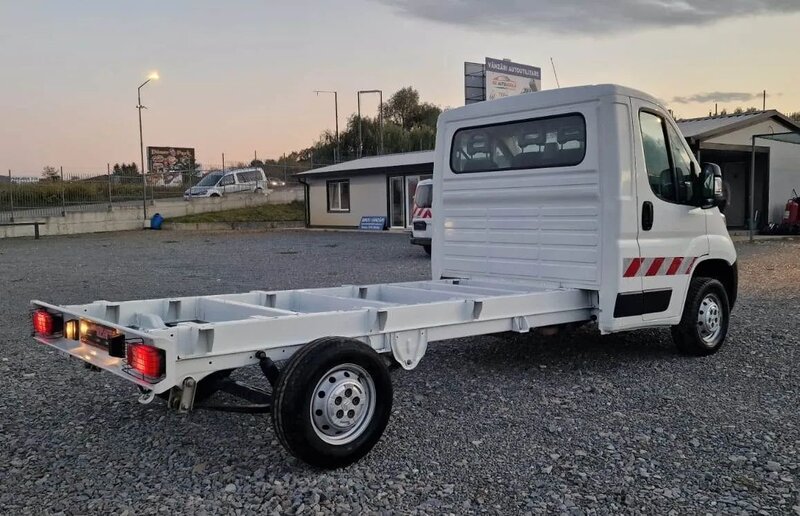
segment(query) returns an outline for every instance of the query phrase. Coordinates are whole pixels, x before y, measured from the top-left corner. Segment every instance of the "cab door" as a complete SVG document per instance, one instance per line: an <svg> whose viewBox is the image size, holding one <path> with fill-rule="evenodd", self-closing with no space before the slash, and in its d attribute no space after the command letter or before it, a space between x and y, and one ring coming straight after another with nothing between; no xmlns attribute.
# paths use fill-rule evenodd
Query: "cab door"
<svg viewBox="0 0 800 516"><path fill-rule="evenodd" d="M639 214L638 238L640 258L629 263L624 272L625 277L642 277L641 313L643 320L655 323L662 320L666 324L675 324L680 317L691 273L698 260L709 252L705 210L695 205L695 198L699 194L698 173L700 169L670 116L654 104L634 99L634 129L637 195Z"/></svg>

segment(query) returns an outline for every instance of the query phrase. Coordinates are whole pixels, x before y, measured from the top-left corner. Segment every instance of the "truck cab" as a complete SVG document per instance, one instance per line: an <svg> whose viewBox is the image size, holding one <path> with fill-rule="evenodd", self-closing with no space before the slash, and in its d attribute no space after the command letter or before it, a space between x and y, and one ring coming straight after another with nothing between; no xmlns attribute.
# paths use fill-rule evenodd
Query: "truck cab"
<svg viewBox="0 0 800 516"><path fill-rule="evenodd" d="M438 122L433 193L433 277L502 280L543 287L584 289L596 293L598 327L605 333L649 326L676 326L682 321L693 278L713 278L724 288L729 306L735 302L737 285L736 256L721 210L721 173L715 164L699 165L668 111L648 94L616 85L600 85L551 90L470 105L443 113ZM719 335L720 328L712 318L705 327L704 314L695 314L709 335ZM720 293L700 300L720 310Z"/></svg>
<svg viewBox="0 0 800 516"><path fill-rule="evenodd" d="M419 181L415 193L413 200L413 214L412 223L411 244L422 246L428 255L431 255L432 218L432 195L433 181L429 179Z"/></svg>

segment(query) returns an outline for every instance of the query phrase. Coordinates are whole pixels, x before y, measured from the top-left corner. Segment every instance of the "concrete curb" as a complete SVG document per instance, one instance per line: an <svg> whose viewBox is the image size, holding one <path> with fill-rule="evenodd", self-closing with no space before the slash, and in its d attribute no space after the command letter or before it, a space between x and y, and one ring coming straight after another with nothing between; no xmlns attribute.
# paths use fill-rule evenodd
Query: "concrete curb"
<svg viewBox="0 0 800 516"><path fill-rule="evenodd" d="M278 229L298 229L306 227L303 221L274 221L252 222L228 222L194 223L177 223L165 221L162 227L164 230L179 231L260 231Z"/></svg>

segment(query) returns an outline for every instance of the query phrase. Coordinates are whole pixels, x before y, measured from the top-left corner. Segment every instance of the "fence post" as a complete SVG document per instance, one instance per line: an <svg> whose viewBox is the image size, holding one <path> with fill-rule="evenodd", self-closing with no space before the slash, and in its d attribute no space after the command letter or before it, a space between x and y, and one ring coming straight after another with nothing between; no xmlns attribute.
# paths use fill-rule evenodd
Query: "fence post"
<svg viewBox="0 0 800 516"><path fill-rule="evenodd" d="M14 201L13 188L13 184L11 180L11 176L12 172L9 168L8 174L9 182L9 189L10 203L11 215L10 220L13 224L14 220Z"/></svg>
<svg viewBox="0 0 800 516"><path fill-rule="evenodd" d="M112 209L112 202L113 204L112 195L112 186L110 168L110 163L107 163L107 171L108 187L109 203L108 208L110 212Z"/></svg>
<svg viewBox="0 0 800 516"><path fill-rule="evenodd" d="M63 166L61 166L60 169L61 196L62 211L61 212L62 217L65 217L66 212L65 205L65 190L63 170Z"/></svg>

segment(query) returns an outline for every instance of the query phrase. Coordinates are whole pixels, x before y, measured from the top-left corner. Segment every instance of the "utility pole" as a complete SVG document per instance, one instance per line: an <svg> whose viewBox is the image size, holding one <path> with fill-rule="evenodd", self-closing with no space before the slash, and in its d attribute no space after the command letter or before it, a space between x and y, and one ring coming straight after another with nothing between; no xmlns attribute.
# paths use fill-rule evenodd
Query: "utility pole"
<svg viewBox="0 0 800 516"><path fill-rule="evenodd" d="M372 90L361 90L357 92L358 102L359 133L359 157L362 157L363 151L363 144L361 123L362 125L361 116L361 107L360 98L361 94L375 93L379 94L379 107L378 114L380 131L378 155L383 154L384 148L384 137L382 107L383 107L382 96L382 90L374 89Z"/></svg>
<svg viewBox="0 0 800 516"><path fill-rule="evenodd" d="M222 156L222 170L224 173L225 169L225 155L223 151Z"/></svg>
<svg viewBox="0 0 800 516"><path fill-rule="evenodd" d="M142 109L146 109L146 107L142 105L141 98L141 89L152 80L160 79L158 73L151 73L145 82L140 85L137 90L139 129L140 137L140 150L141 168L143 191L143 218L147 220L147 194L146 190L147 186L146 177L146 173L144 161L143 139L142 118Z"/></svg>
<svg viewBox="0 0 800 516"><path fill-rule="evenodd" d="M321 93L332 93L334 96L335 118L335 139L334 160L334 164L341 160L340 155L339 129L338 118L338 91L329 90L314 90L317 96Z"/></svg>

